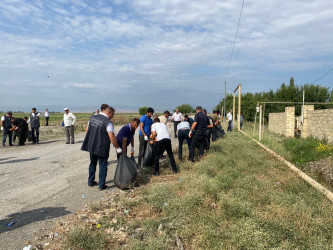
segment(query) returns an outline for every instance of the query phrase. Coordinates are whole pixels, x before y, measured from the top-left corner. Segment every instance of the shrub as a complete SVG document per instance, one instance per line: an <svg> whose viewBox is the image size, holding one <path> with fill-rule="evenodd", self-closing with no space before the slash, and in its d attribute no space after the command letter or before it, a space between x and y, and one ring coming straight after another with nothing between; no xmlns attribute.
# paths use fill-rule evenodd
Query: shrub
<svg viewBox="0 0 333 250"><path fill-rule="evenodd" d="M145 115L147 112L148 107L140 107L139 110L139 114L141 115Z"/></svg>

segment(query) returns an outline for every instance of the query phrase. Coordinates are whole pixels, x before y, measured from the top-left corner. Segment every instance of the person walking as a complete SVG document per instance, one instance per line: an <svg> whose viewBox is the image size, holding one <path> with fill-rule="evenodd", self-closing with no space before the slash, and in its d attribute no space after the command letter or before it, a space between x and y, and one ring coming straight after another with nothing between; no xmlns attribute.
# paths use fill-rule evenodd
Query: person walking
<svg viewBox="0 0 333 250"><path fill-rule="evenodd" d="M206 137L206 132L208 124L208 119L206 115L202 112L202 107L197 105L196 110L196 114L194 118L194 122L189 133L189 137L192 137L193 132L195 129L195 134L194 134L191 142L189 160L193 162L194 162L195 149L197 145L199 145L200 155L201 157L204 153L204 149Z"/></svg>
<svg viewBox="0 0 333 250"><path fill-rule="evenodd" d="M160 122L166 125L168 121L169 115L170 117L170 112L168 111L164 111L163 115L162 115L158 117L160 120Z"/></svg>
<svg viewBox="0 0 333 250"><path fill-rule="evenodd" d="M27 137L28 125L26 117L24 119L20 118L17 118L11 117L11 121L13 126L11 130L17 132L17 134L19 141L18 146L22 146L26 144L25 143Z"/></svg>
<svg viewBox="0 0 333 250"><path fill-rule="evenodd" d="M140 124L140 120L138 118L134 118L130 123L123 126L118 133L116 137L117 142L120 148L121 147L122 148L122 152L127 155L127 148L131 143L131 155L135 156L134 155L134 139L135 131L139 125ZM119 159L120 154L117 155L118 159Z"/></svg>
<svg viewBox="0 0 333 250"><path fill-rule="evenodd" d="M153 124L153 120L150 118L153 116L154 110L153 108L149 107L147 110L146 114L141 117L140 120L139 140L140 145L139 148L138 163L139 169L141 166L142 158L143 158L146 148L151 132L151 125Z"/></svg>
<svg viewBox="0 0 333 250"><path fill-rule="evenodd" d="M111 142L116 149L117 154L123 153L121 149L118 144L114 132L114 128L112 122L110 121L113 117L115 112L114 108L107 106L100 114L91 116L89 121L86 135L82 145L81 150L90 152L90 160L89 169L88 186L92 187L96 185L95 176L97 164L97 160L99 163L99 183L98 181L99 190L104 190L108 188L108 187L105 183L107 175L107 169L110 147Z"/></svg>
<svg viewBox="0 0 333 250"><path fill-rule="evenodd" d="M41 114L36 112L36 108L32 108L32 113L29 115L28 124L30 123L32 136L33 144L37 143L38 145L39 141L39 134L40 122L39 117L43 116Z"/></svg>
<svg viewBox="0 0 333 250"><path fill-rule="evenodd" d="M227 132L231 132L232 131L233 123L232 125L233 121L233 112L231 109L230 111L227 115L228 125Z"/></svg>
<svg viewBox="0 0 333 250"><path fill-rule="evenodd" d="M172 150L171 142L169 133L165 124L160 122L160 118L154 118L154 123L151 127L152 134L152 138L150 142L152 145L155 141L155 168L154 175L158 176L159 174L160 176L159 169L159 161L160 157L163 153L164 150L166 150L169 157L172 168L173 173L175 174L178 172Z"/></svg>
<svg viewBox="0 0 333 250"><path fill-rule="evenodd" d="M188 149L190 149L191 141L191 137L190 139L189 134L191 127L189 123L190 122L184 121L180 123L179 123L177 127L178 137L179 146L178 150L178 154L179 160L183 161L182 154L182 148L184 140L186 140L188 145Z"/></svg>
<svg viewBox="0 0 333 250"><path fill-rule="evenodd" d="M46 108L44 113L45 121L45 126L49 126L49 122L48 124L49 120L49 112L47 108Z"/></svg>
<svg viewBox="0 0 333 250"><path fill-rule="evenodd" d="M8 136L9 147L10 146L14 145L12 143L13 132L11 131L12 126L11 122L12 112L8 111L7 114L1 117L1 129L3 132L2 142L2 146L5 147L7 136Z"/></svg>
<svg viewBox="0 0 333 250"><path fill-rule="evenodd" d="M66 144L70 144L68 143L74 144L74 129L76 118L72 113L70 113L68 108L65 108L64 111L65 111L63 119L64 120L64 124L66 135Z"/></svg>
<svg viewBox="0 0 333 250"><path fill-rule="evenodd" d="M175 113L173 113L172 117L171 122L174 122L174 135L176 139L177 137L177 127L180 122L184 120L183 119L182 113L179 112L179 109L176 109Z"/></svg>

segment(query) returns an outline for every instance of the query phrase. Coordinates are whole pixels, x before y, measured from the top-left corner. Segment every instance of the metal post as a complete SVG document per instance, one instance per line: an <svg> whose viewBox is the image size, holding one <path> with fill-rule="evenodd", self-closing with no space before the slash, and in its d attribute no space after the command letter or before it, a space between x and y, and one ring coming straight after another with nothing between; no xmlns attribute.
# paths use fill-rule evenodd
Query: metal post
<svg viewBox="0 0 333 250"><path fill-rule="evenodd" d="M260 105L259 120L259 141L261 141L262 129L262 105Z"/></svg>

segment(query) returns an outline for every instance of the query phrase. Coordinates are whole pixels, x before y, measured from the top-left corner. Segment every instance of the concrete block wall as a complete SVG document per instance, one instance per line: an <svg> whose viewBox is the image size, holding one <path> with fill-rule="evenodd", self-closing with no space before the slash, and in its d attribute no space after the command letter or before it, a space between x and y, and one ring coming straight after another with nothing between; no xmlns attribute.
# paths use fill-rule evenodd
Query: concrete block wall
<svg viewBox="0 0 333 250"><path fill-rule="evenodd" d="M269 116L268 130L277 134L285 134L285 112L281 113L270 113Z"/></svg>
<svg viewBox="0 0 333 250"><path fill-rule="evenodd" d="M302 137L305 137L312 136L319 139L326 139L330 142L333 142L333 109L315 110L314 109L313 105L306 105L304 111L304 123L302 127Z"/></svg>
<svg viewBox="0 0 333 250"><path fill-rule="evenodd" d="M294 137L295 131L295 107L285 107L285 112L279 113L270 113L269 115L269 119L268 130L275 133L284 135L288 137Z"/></svg>

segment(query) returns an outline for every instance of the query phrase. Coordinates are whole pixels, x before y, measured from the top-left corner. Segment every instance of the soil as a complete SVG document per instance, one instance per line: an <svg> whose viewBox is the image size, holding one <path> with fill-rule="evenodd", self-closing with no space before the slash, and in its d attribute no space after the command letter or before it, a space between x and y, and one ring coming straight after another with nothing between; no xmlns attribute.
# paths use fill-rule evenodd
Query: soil
<svg viewBox="0 0 333 250"><path fill-rule="evenodd" d="M313 162L311 162L305 165L304 170L309 173L318 177L321 182L323 182L330 187L333 188L333 157L332 156Z"/></svg>

